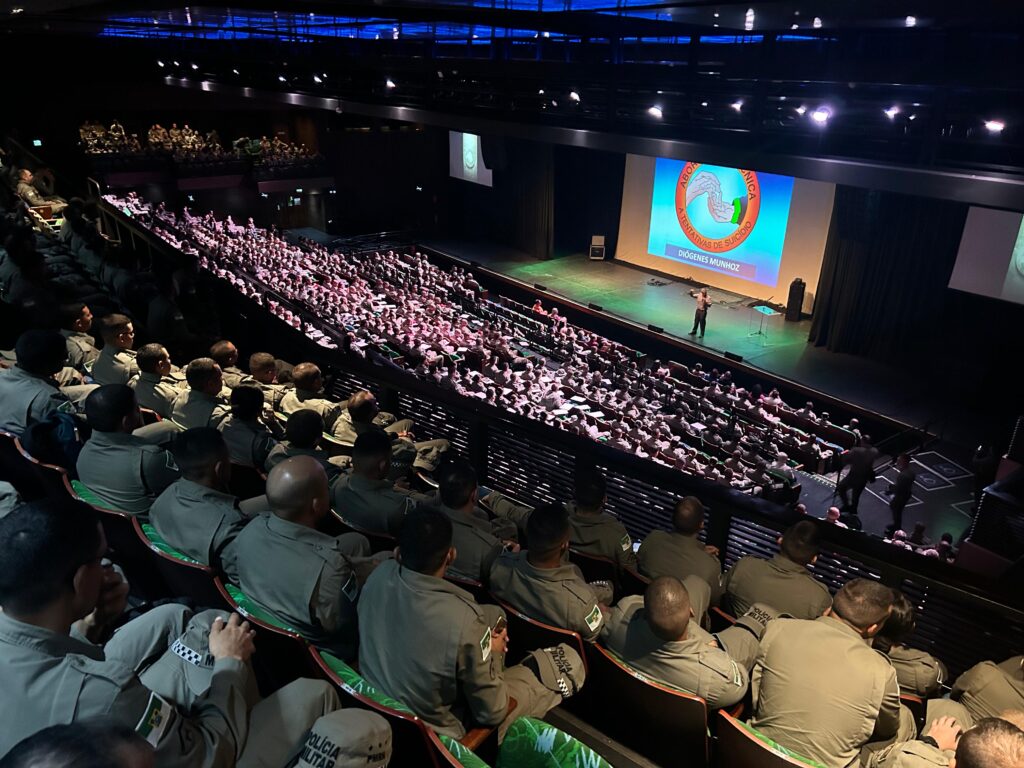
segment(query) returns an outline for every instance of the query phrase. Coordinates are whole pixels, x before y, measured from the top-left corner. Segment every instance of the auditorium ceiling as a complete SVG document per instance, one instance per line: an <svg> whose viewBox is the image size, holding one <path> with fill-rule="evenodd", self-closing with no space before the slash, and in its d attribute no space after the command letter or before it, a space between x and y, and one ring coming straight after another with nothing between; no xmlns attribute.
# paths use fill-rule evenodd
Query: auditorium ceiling
<svg viewBox="0 0 1024 768"><path fill-rule="evenodd" d="M344 103L346 108L411 109L420 119L429 114L502 121L520 125L690 141L744 152L837 158L957 172L978 170L1017 178L1024 163L1024 17L1019 3L1002 0L953 1L818 0L814 3L602 0L451 0L447 2L248 0L241 6L185 6L179 2L93 2L89 0L0 0L0 27L13 57L21 45L34 52L58 39L78 49L97 75L208 90L231 88L280 93L295 103Z"/></svg>

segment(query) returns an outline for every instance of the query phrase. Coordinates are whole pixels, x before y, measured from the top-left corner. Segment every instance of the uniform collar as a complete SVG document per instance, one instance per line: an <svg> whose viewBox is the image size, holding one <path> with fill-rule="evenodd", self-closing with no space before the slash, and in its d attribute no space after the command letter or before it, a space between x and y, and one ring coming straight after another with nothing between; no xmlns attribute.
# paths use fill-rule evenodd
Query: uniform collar
<svg viewBox="0 0 1024 768"><path fill-rule="evenodd" d="M102 648L72 636L53 632L47 629L18 621L7 615L0 612L0 641L42 652L50 656L61 657L72 654L84 655L100 661L105 658Z"/></svg>
<svg viewBox="0 0 1024 768"><path fill-rule="evenodd" d="M328 544L336 548L338 542L334 538L314 529L285 520L272 513L267 516L266 524L269 530L288 539L304 543L320 545Z"/></svg>
<svg viewBox="0 0 1024 768"><path fill-rule="evenodd" d="M31 381L51 387L55 389L59 389L58 384L50 377L44 377L33 374L17 365L8 369L3 375L16 377L26 381Z"/></svg>
<svg viewBox="0 0 1024 768"><path fill-rule="evenodd" d="M144 372L140 371L139 378L140 381L150 382L155 383L159 383L163 381L165 377L162 377L160 374L151 372Z"/></svg>
<svg viewBox="0 0 1024 768"><path fill-rule="evenodd" d="M797 573L803 573L808 571L805 567L794 562L780 553L775 555L770 562L776 569L788 572Z"/></svg>
<svg viewBox="0 0 1024 768"><path fill-rule="evenodd" d="M870 640L866 639L856 630L848 624L833 616L829 615L825 615L815 619L815 621L824 623L865 643L870 645Z"/></svg>
<svg viewBox="0 0 1024 768"><path fill-rule="evenodd" d="M86 333L75 331L68 329L61 329L60 332L66 339L73 339L87 342L91 346L95 346L92 336Z"/></svg>
<svg viewBox="0 0 1024 768"><path fill-rule="evenodd" d="M347 485L357 491L379 491L388 490L393 487L393 483L389 480L385 478L376 480L371 479L352 473L347 478Z"/></svg>
<svg viewBox="0 0 1024 768"><path fill-rule="evenodd" d="M149 444L143 439L129 433L117 432L106 432L97 430L93 430L88 442L96 442L101 444L118 445L130 445L134 444L145 445Z"/></svg>
<svg viewBox="0 0 1024 768"><path fill-rule="evenodd" d="M522 551L506 556L514 559L513 568L537 580L552 582L563 582L567 581L578 582L582 580L575 565L567 563L554 568L539 568L528 561L526 551Z"/></svg>
<svg viewBox="0 0 1024 768"><path fill-rule="evenodd" d="M472 514L468 515L463 512L452 509L442 504L440 508L451 520L454 525L472 528L486 533L491 534L491 527L489 521Z"/></svg>
<svg viewBox="0 0 1024 768"><path fill-rule="evenodd" d="M181 478L175 482L176 492L179 496L193 501L220 504L225 504L235 507L238 501L236 496L204 486L188 479Z"/></svg>
<svg viewBox="0 0 1024 768"><path fill-rule="evenodd" d="M475 602L470 594L455 584L444 579L420 573L411 569L403 567L397 560L389 560L380 565L377 569L392 568L397 578L406 584L415 591L420 592L444 593L451 594Z"/></svg>

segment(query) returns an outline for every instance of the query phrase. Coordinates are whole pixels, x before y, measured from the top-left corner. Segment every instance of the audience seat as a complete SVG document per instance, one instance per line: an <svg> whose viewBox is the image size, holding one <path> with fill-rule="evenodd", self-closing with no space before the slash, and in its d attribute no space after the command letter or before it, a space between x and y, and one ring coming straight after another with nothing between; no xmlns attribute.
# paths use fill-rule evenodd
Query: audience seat
<svg viewBox="0 0 1024 768"><path fill-rule="evenodd" d="M331 456L351 456L353 450L354 444L350 442L340 440L332 435L325 432L322 436L321 443L324 450Z"/></svg>
<svg viewBox="0 0 1024 768"><path fill-rule="evenodd" d="M711 607L708 611L709 626L711 633L717 633L735 624L737 618L718 607Z"/></svg>
<svg viewBox="0 0 1024 768"><path fill-rule="evenodd" d="M906 706L913 716L919 734L926 724L926 716L927 704L924 698L911 694L904 694L900 693L900 701L902 705Z"/></svg>
<svg viewBox="0 0 1024 768"><path fill-rule="evenodd" d="M495 597L492 592L491 602L501 607L507 613L509 648L506 657L506 665L511 666L520 662L530 651L555 646L564 642L578 652L582 660L587 663L585 644L578 633L546 624L525 615L507 603Z"/></svg>
<svg viewBox="0 0 1024 768"><path fill-rule="evenodd" d="M15 438L15 445L25 462L25 471L32 476L42 490L44 495L52 497L63 496L66 492L64 478L68 476L67 470L60 466L40 461L27 451L19 438Z"/></svg>
<svg viewBox="0 0 1024 768"><path fill-rule="evenodd" d="M151 409L142 407L140 405L140 410L144 425L148 425L159 422L163 420L159 413Z"/></svg>
<svg viewBox="0 0 1024 768"><path fill-rule="evenodd" d="M824 768L820 764L795 754L763 736L747 725L723 711L719 711L716 752L719 765L731 768L783 768L793 766Z"/></svg>
<svg viewBox="0 0 1024 768"><path fill-rule="evenodd" d="M643 595L647 587L650 583L650 579L629 568L623 568L619 575L621 590L620 599L625 596L634 595Z"/></svg>
<svg viewBox="0 0 1024 768"><path fill-rule="evenodd" d="M300 677L314 676L315 672L308 653L308 643L300 634L277 619L234 585L223 582L218 576L215 580L215 586L229 610L236 612L245 618L256 632L255 644L258 651L253 657L253 664L261 694L265 696Z"/></svg>
<svg viewBox="0 0 1024 768"><path fill-rule="evenodd" d="M497 768L582 768L613 768L610 764L583 743L549 723L530 717L519 717L511 724L499 749Z"/></svg>
<svg viewBox="0 0 1024 768"><path fill-rule="evenodd" d="M634 750L663 768L706 768L709 764L708 714L706 704L703 698L660 684L629 668L607 650L596 644L588 645L588 673L586 682L579 697L583 700L580 706L580 716L609 737ZM733 767L733 763L725 762L723 766Z"/></svg>
<svg viewBox="0 0 1024 768"><path fill-rule="evenodd" d="M448 572L445 576L445 580L450 582L470 593L474 598L478 604L493 603L493 598L482 582L475 580L454 575Z"/></svg>
<svg viewBox="0 0 1024 768"><path fill-rule="evenodd" d="M30 501L42 498L48 495L48 486L41 475L36 472L30 465L16 435L5 431L0 431L0 479L10 483L18 492L22 500Z"/></svg>
<svg viewBox="0 0 1024 768"><path fill-rule="evenodd" d="M137 517L132 520L136 533L148 547L153 555L154 566L174 597L185 597L193 599L198 607L232 610L224 599L216 583L216 575L213 569L187 556L166 543L151 524L143 522Z"/></svg>
<svg viewBox="0 0 1024 768"><path fill-rule="evenodd" d="M244 500L265 494L267 474L254 467L232 463L230 480L228 491L240 499Z"/></svg>
<svg viewBox="0 0 1024 768"><path fill-rule="evenodd" d="M474 752L482 746L492 752L496 746L497 730L492 728L473 729L460 741L437 734L401 702L388 696L371 685L349 665L329 653L310 647L309 653L320 674L337 688L344 706L354 706L373 710L387 719L392 728L393 752L390 768L443 768L447 766L463 766L467 768L486 768L487 764Z"/></svg>
<svg viewBox="0 0 1024 768"><path fill-rule="evenodd" d="M618 576L618 571L614 562L610 559L602 556L589 554L570 548L568 555L569 561L578 566L585 580L589 582L598 581L606 581L617 586ZM618 588L615 593L618 594Z"/></svg>
<svg viewBox="0 0 1024 768"><path fill-rule="evenodd" d="M337 512L332 509L331 514L325 517L323 531L333 536L349 533L359 533L367 538L372 552L393 551L397 545L397 539L389 533L369 531L355 526L349 522Z"/></svg>

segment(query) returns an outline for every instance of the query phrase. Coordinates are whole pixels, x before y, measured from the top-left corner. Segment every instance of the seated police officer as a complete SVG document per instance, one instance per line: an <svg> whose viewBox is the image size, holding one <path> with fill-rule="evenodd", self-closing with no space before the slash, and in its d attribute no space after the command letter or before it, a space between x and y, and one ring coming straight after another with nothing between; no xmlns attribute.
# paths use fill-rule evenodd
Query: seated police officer
<svg viewBox="0 0 1024 768"><path fill-rule="evenodd" d="M68 354L68 364L80 372L87 373L101 352L95 345L95 341L89 333L93 323L93 315L88 306L81 302L77 302L60 306L61 318L61 335L65 337Z"/></svg>
<svg viewBox="0 0 1024 768"><path fill-rule="evenodd" d="M122 314L111 314L99 320L100 332L105 345L93 364L91 375L97 384L126 384L139 373L135 358L137 354L133 351L134 337L134 327L131 319Z"/></svg>
<svg viewBox="0 0 1024 768"><path fill-rule="evenodd" d="M187 428L211 426L216 427L219 422L229 414L229 406L227 400L222 396L223 378L220 367L212 358L198 358L188 364L185 370L185 377L189 387L176 397L171 409L171 419L180 426Z"/></svg>
<svg viewBox="0 0 1024 768"><path fill-rule="evenodd" d="M269 471L286 459L298 456L308 456L317 460L327 473L329 482L333 484L344 470L351 464L349 458L344 456L330 456L319 446L324 430L324 420L315 409L302 409L289 414L285 429L285 440L281 441L268 452L264 467Z"/></svg>
<svg viewBox="0 0 1024 768"><path fill-rule="evenodd" d="M140 374L127 383L135 390L140 407L147 408L155 412L165 419L170 418L174 402L187 385L182 374L172 375L173 367L168 350L162 345L153 343L141 346L136 356L136 361Z"/></svg>
<svg viewBox="0 0 1024 768"><path fill-rule="evenodd" d="M500 607L478 604L470 594L443 578L447 569L456 558L450 518L437 509L425 507L411 511L402 527L395 559L381 564L368 579L359 605L360 673L375 687L405 704L436 731L460 739L474 725L499 726L499 740L513 720L521 716L540 717L577 691L584 683L585 669L579 655L565 644L529 654L523 663L506 669L504 663L508 637ZM516 707L510 708L510 697L515 699Z"/></svg>
<svg viewBox="0 0 1024 768"><path fill-rule="evenodd" d="M303 409L313 409L322 416L326 431L333 434L336 424L346 409L346 402L335 402L322 397L323 377L319 367L313 363L305 362L295 366L292 371L292 380L294 388L284 394L280 401L279 410L289 416L296 411Z"/></svg>
<svg viewBox="0 0 1024 768"><path fill-rule="evenodd" d="M885 654L896 671L901 693L910 694L928 698L935 695L949 676L944 664L929 653L906 646L905 642L913 633L916 627L914 606L903 592L894 591L893 608L883 627L876 636L873 644L875 649Z"/></svg>
<svg viewBox="0 0 1024 768"><path fill-rule="evenodd" d="M670 575L681 581L694 574L705 580L711 588L713 605L718 605L722 592L721 582L721 568L717 547L703 544L697 536L704 526L705 507L696 497L688 496L676 502L672 519L673 531L653 531L645 538L637 553L640 572L649 578Z"/></svg>
<svg viewBox="0 0 1024 768"><path fill-rule="evenodd" d="M632 540L622 523L603 510L607 500L605 477L595 469L578 471L574 484L574 500L565 504L570 516L571 534L570 539L572 548L585 554L600 556L613 560L619 567L635 568L637 560L632 547Z"/></svg>
<svg viewBox="0 0 1024 768"><path fill-rule="evenodd" d="M267 419L264 413L264 393L255 386L242 384L232 390L230 399L231 407L230 414L220 421L217 428L222 434L228 447L232 463L256 468L262 471L270 454L284 435L284 429L271 414Z"/></svg>
<svg viewBox="0 0 1024 768"><path fill-rule="evenodd" d="M221 369L223 377L223 385L231 390L240 384L247 376L242 370L237 367L239 356L238 350L233 343L227 340L221 340L214 343L210 348L210 357L217 362Z"/></svg>
<svg viewBox="0 0 1024 768"><path fill-rule="evenodd" d="M31 330L20 335L16 344L17 363L14 367L0 372L0 429L20 436L30 424L44 420L57 413L74 414L75 407L67 395L61 390L53 377L63 368L67 355L65 340L60 334L51 331Z"/></svg>
<svg viewBox="0 0 1024 768"><path fill-rule="evenodd" d="M490 590L494 595L530 617L557 627L577 632L585 641L594 642L600 634L608 604L612 602L612 588L608 582L586 583L578 567L565 561L569 547L570 523L564 504L545 504L533 510L527 521L528 551L502 553L491 567L489 579Z"/></svg>
<svg viewBox="0 0 1024 768"><path fill-rule="evenodd" d="M171 453L132 432L142 427L142 417L132 389L124 384L111 384L98 387L85 401L85 414L93 432L76 459L79 479L99 498L103 505L131 514L145 513L164 490L179 477L180 473Z"/></svg>
<svg viewBox="0 0 1024 768"><path fill-rule="evenodd" d="M315 720L338 707L337 693L325 682L299 679L260 702L249 661L254 650L252 630L236 616L213 610L194 615L184 606L171 604L158 607L125 624L101 646L125 607L129 587L103 559L108 545L94 510L67 497L24 504L0 521L0 683L5 693L0 699L0 756L8 752L18 740L48 726L104 716L135 730L155 748L157 764L213 768L223 766L283 766L297 754Z"/></svg>

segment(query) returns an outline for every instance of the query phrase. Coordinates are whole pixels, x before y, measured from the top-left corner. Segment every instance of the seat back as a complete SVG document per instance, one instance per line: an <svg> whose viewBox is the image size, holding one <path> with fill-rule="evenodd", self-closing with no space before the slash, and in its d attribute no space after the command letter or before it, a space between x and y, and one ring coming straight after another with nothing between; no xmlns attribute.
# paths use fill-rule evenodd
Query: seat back
<svg viewBox="0 0 1024 768"><path fill-rule="evenodd" d="M166 585L175 596L185 596L194 600L197 606L225 610L232 610L231 606L226 602L216 584L216 574L212 568L197 561L178 551L166 543L151 524L142 522L136 516L132 521L136 533L151 552L153 564Z"/></svg>
<svg viewBox="0 0 1024 768"><path fill-rule="evenodd" d="M32 477L45 496L52 497L63 497L66 491L64 479L69 474L63 467L38 460L27 451L20 439L16 437L14 441L16 448L25 462L24 469L26 473Z"/></svg>
<svg viewBox="0 0 1024 768"><path fill-rule="evenodd" d="M230 493L243 500L262 495L266 492L266 474L253 467L232 463L230 481L228 489Z"/></svg>
<svg viewBox="0 0 1024 768"><path fill-rule="evenodd" d="M650 583L650 579L629 568L623 568L619 575L619 579L621 590L620 598L625 596L634 595L643 595L647 587Z"/></svg>
<svg viewBox="0 0 1024 768"><path fill-rule="evenodd" d="M618 570L615 563L611 559L601 556L584 553L570 548L568 556L570 561L580 569L586 581L590 582L597 581L606 581L614 585L618 583Z"/></svg>
<svg viewBox="0 0 1024 768"><path fill-rule="evenodd" d="M926 712L927 706L925 700L917 695L907 694L900 694L900 703L908 708L914 718L915 723L919 732L923 729L926 719Z"/></svg>
<svg viewBox="0 0 1024 768"><path fill-rule="evenodd" d="M491 595L482 582L475 580L454 575L448 572L444 578L448 581L468 592L472 595L478 604L487 603L491 603L493 599Z"/></svg>
<svg viewBox="0 0 1024 768"><path fill-rule="evenodd" d="M709 749L707 709L704 699L655 682L625 665L604 648L595 644L588 647L590 661L586 683L581 692L586 703L584 718L591 724L609 736L664 768L683 766L690 768L703 768L709 765Z"/></svg>
<svg viewBox="0 0 1024 768"><path fill-rule="evenodd" d="M397 545L397 539L388 533L371 531L355 526L338 513L334 510L325 518L324 531L334 536L346 533L359 533L367 538L372 552L393 551Z"/></svg>
<svg viewBox="0 0 1024 768"><path fill-rule="evenodd" d="M820 768L820 764L794 754L758 734L751 728L719 709L717 733L717 756L718 764L730 768L787 768L793 766L816 766Z"/></svg>
<svg viewBox="0 0 1024 768"><path fill-rule="evenodd" d="M331 456L351 456L353 450L354 444L350 442L340 440L332 435L327 433L323 433L321 441L322 448Z"/></svg>
<svg viewBox="0 0 1024 768"><path fill-rule="evenodd" d="M492 602L500 606L507 614L509 647L506 657L506 665L510 666L518 663L529 653L534 650L555 646L564 642L578 652L585 665L587 661L585 645L579 633L552 626L527 616L509 604L496 597L491 593Z"/></svg>
<svg viewBox="0 0 1024 768"><path fill-rule="evenodd" d="M162 421L162 418L159 413L151 409L142 407L140 405L140 413L141 413L144 425L150 425Z"/></svg>
<svg viewBox="0 0 1024 768"><path fill-rule="evenodd" d="M610 764L590 748L575 738L546 722L530 717L519 717L509 727L498 753L497 768L577 768L582 765L594 768L611 768Z"/></svg>
<svg viewBox="0 0 1024 768"><path fill-rule="evenodd" d="M23 501L31 501L46 496L46 488L35 473L28 470L26 460L19 448L17 438L14 434L4 431L0 431L0 480L4 480L14 486Z"/></svg>

